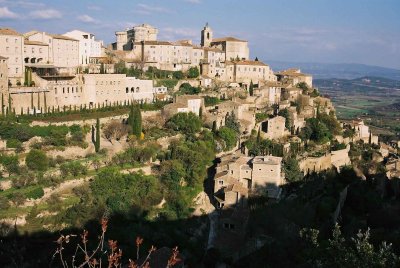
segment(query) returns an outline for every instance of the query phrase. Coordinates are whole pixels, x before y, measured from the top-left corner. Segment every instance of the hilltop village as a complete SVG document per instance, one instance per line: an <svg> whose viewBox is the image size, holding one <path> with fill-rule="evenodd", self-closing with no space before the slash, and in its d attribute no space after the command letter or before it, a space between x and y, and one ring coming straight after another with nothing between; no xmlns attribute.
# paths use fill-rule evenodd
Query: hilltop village
<svg viewBox="0 0 400 268"><path fill-rule="evenodd" d="M331 99L322 96L313 85L312 75L303 73L297 68L276 71L257 58L251 59L248 41L232 37L216 37L207 23L201 31L201 42L198 46L190 40L158 41L158 29L146 23L127 30L116 32L116 42L106 46L91 33L76 30L62 34L33 31L24 34L8 28L0 28L0 66L1 116L0 131L1 173L0 188L1 222L28 232L41 230L56 231L68 227L82 227L85 222L105 213L124 213L130 210L149 221L162 220L178 221L192 216L207 217L199 225L174 233L178 237L190 236L186 245L197 242L206 245L206 249L217 249L224 258L236 261L268 244L264 231L257 227L250 233L252 209L263 204L253 202L263 198L274 204L299 197L299 193L290 190L290 186L314 175L353 169L362 180L374 174L385 174L378 182L379 193L386 195L390 184L391 192L399 195L399 185L390 183L400 176L399 141L381 142L363 121L338 122ZM346 197L342 195L321 212L327 217L339 218ZM169 239L160 236L153 240L163 243ZM189 261L196 254L183 252Z"/></svg>

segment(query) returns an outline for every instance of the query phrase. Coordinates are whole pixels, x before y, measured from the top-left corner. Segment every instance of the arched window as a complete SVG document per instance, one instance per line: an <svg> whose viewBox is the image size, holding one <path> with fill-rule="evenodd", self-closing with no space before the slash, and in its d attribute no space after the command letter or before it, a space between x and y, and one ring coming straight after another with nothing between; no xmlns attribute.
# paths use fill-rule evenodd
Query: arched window
<svg viewBox="0 0 400 268"><path fill-rule="evenodd" d="M129 93L129 89L130 88L126 87L126 93Z"/></svg>
<svg viewBox="0 0 400 268"><path fill-rule="evenodd" d="M69 86L67 89L67 93L69 93Z"/></svg>
<svg viewBox="0 0 400 268"><path fill-rule="evenodd" d="M65 92L65 88L63 86L63 95Z"/></svg>
<svg viewBox="0 0 400 268"><path fill-rule="evenodd" d="M136 90L137 94L139 91L139 87L137 87Z"/></svg>
<svg viewBox="0 0 400 268"><path fill-rule="evenodd" d="M134 87L131 87L131 93L134 93Z"/></svg>
<svg viewBox="0 0 400 268"><path fill-rule="evenodd" d="M74 87L71 88L72 92L73 94L74 92Z"/></svg>

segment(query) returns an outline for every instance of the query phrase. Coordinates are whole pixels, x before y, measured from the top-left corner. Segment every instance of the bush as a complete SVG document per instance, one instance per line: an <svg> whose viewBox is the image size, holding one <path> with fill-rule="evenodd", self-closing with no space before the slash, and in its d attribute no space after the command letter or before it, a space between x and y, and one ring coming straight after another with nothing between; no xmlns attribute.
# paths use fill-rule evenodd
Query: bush
<svg viewBox="0 0 400 268"><path fill-rule="evenodd" d="M184 83L180 86L179 91L180 93L185 94L193 95L194 94L199 94L201 92L201 88L192 86L188 83Z"/></svg>
<svg viewBox="0 0 400 268"><path fill-rule="evenodd" d="M160 79L159 81L158 79L157 85L160 86L164 86L168 88L168 89L172 89L177 85L178 81L177 79Z"/></svg>
<svg viewBox="0 0 400 268"><path fill-rule="evenodd" d="M18 148L22 147L22 142L16 139L9 139L6 144L7 148Z"/></svg>
<svg viewBox="0 0 400 268"><path fill-rule="evenodd" d="M36 187L26 193L26 197L29 199L38 199L44 196L44 192L43 188L38 186L39 187Z"/></svg>
<svg viewBox="0 0 400 268"><path fill-rule="evenodd" d="M65 177L69 175L71 175L74 177L76 177L80 175L86 175L88 170L88 168L80 163L81 162L67 162L69 163L65 163L60 166L60 171L62 176Z"/></svg>
<svg viewBox="0 0 400 268"><path fill-rule="evenodd" d="M213 106L219 104L221 102L219 98L216 97L206 96L205 95L204 100L205 106Z"/></svg>
<svg viewBox="0 0 400 268"><path fill-rule="evenodd" d="M184 75L182 71L177 71L173 72L173 77L178 80L180 80L184 78Z"/></svg>
<svg viewBox="0 0 400 268"><path fill-rule="evenodd" d="M202 125L202 121L201 120L198 116L193 113L189 112L190 113L178 113L173 116L167 123L167 127L180 132L188 134L192 134L197 132L200 131Z"/></svg>
<svg viewBox="0 0 400 268"><path fill-rule="evenodd" d="M49 161L46 155L43 151L34 149L27 154L25 161L28 168L32 170L41 171L45 171L48 169L49 165Z"/></svg>
<svg viewBox="0 0 400 268"><path fill-rule="evenodd" d="M218 137L220 137L225 143L225 149L228 150L232 149L236 144L237 142L237 134L233 129L226 127L221 127L218 131Z"/></svg>
<svg viewBox="0 0 400 268"><path fill-rule="evenodd" d="M189 78L197 78L200 74L199 69L196 67L193 67L189 68L187 76Z"/></svg>

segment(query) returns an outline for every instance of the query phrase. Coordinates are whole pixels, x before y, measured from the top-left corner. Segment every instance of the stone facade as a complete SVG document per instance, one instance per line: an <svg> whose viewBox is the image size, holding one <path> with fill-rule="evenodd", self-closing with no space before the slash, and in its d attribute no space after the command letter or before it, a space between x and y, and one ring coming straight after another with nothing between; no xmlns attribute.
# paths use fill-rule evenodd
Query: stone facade
<svg viewBox="0 0 400 268"><path fill-rule="evenodd" d="M9 28L0 28L0 56L6 57L8 60L8 78L13 85L17 85L17 82L23 83L22 79L24 74L23 53L24 45L23 40L24 40L22 35L14 30Z"/></svg>
<svg viewBox="0 0 400 268"><path fill-rule="evenodd" d="M214 180L214 191L218 207L227 207L245 203L248 196L249 192L255 193L268 191L268 196L276 198L280 195L280 187L284 182L284 178L281 171L282 167L281 165L282 157L266 156L247 157L240 155L230 154L221 158L221 162L216 166L216 174Z"/></svg>
<svg viewBox="0 0 400 268"><path fill-rule="evenodd" d="M0 107L0 113L6 112L6 108L8 103L8 94L9 96L8 87L8 71L7 58L0 56L0 98L3 98L0 100L3 106L4 107Z"/></svg>
<svg viewBox="0 0 400 268"><path fill-rule="evenodd" d="M197 115L198 117L200 114L200 109L204 109L204 103L203 98L200 97L196 95L184 95L180 96L176 96L174 103L164 106L163 109L162 113L164 118L167 119L171 118L174 115L178 113L187 113L191 112Z"/></svg>
<svg viewBox="0 0 400 268"><path fill-rule="evenodd" d="M284 117L280 116L276 116L276 117L271 118L261 123L260 133L263 138L274 140L279 139L289 134L285 127L285 123L286 119Z"/></svg>
<svg viewBox="0 0 400 268"><path fill-rule="evenodd" d="M164 88L154 89L152 80L143 80L127 77L123 74L85 74L72 77L68 79L48 78L47 80L34 75L33 78L37 87L22 87L10 89L13 107L17 114L24 113L39 113L58 108L62 111L66 107L67 109L85 107L90 108L99 107L105 105L115 105L116 103L139 102L152 102L156 96L157 92L165 92Z"/></svg>
<svg viewBox="0 0 400 268"><path fill-rule="evenodd" d="M292 86L296 86L298 84L303 82L307 84L307 86L311 89L313 85L312 82L312 76L308 74L301 73L301 69L289 69L276 73L276 74L278 78L278 81L288 84Z"/></svg>
<svg viewBox="0 0 400 268"><path fill-rule="evenodd" d="M80 64L79 57L79 41L75 39L62 35L53 34L49 34L44 32L33 31L25 34L25 38L31 41L41 42L42 43L47 44L49 48L48 53L48 63L54 66L59 69L60 73L75 74L76 68Z"/></svg>
<svg viewBox="0 0 400 268"><path fill-rule="evenodd" d="M85 66L87 66L90 62L90 58L93 57L101 57L102 55L102 50L103 42L95 39L95 35L87 32L85 32L78 30L74 30L64 34L64 36L66 36L79 41L79 64Z"/></svg>
<svg viewBox="0 0 400 268"><path fill-rule="evenodd" d="M306 174L314 172L319 172L327 170L333 167L340 170L340 168L351 164L351 161L348 154L350 150L350 145L346 145L348 146L344 149L335 151L328 152L321 156L317 157L306 157L299 161L299 166L305 175Z"/></svg>

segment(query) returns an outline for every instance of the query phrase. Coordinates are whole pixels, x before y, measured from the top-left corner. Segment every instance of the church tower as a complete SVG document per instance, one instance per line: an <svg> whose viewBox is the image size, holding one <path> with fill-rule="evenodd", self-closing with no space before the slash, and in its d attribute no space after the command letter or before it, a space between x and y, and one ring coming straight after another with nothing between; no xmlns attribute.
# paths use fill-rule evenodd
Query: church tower
<svg viewBox="0 0 400 268"><path fill-rule="evenodd" d="M201 46L204 47L210 47L213 37L213 33L211 29L208 24L207 22L206 24L202 31L201 32Z"/></svg>

